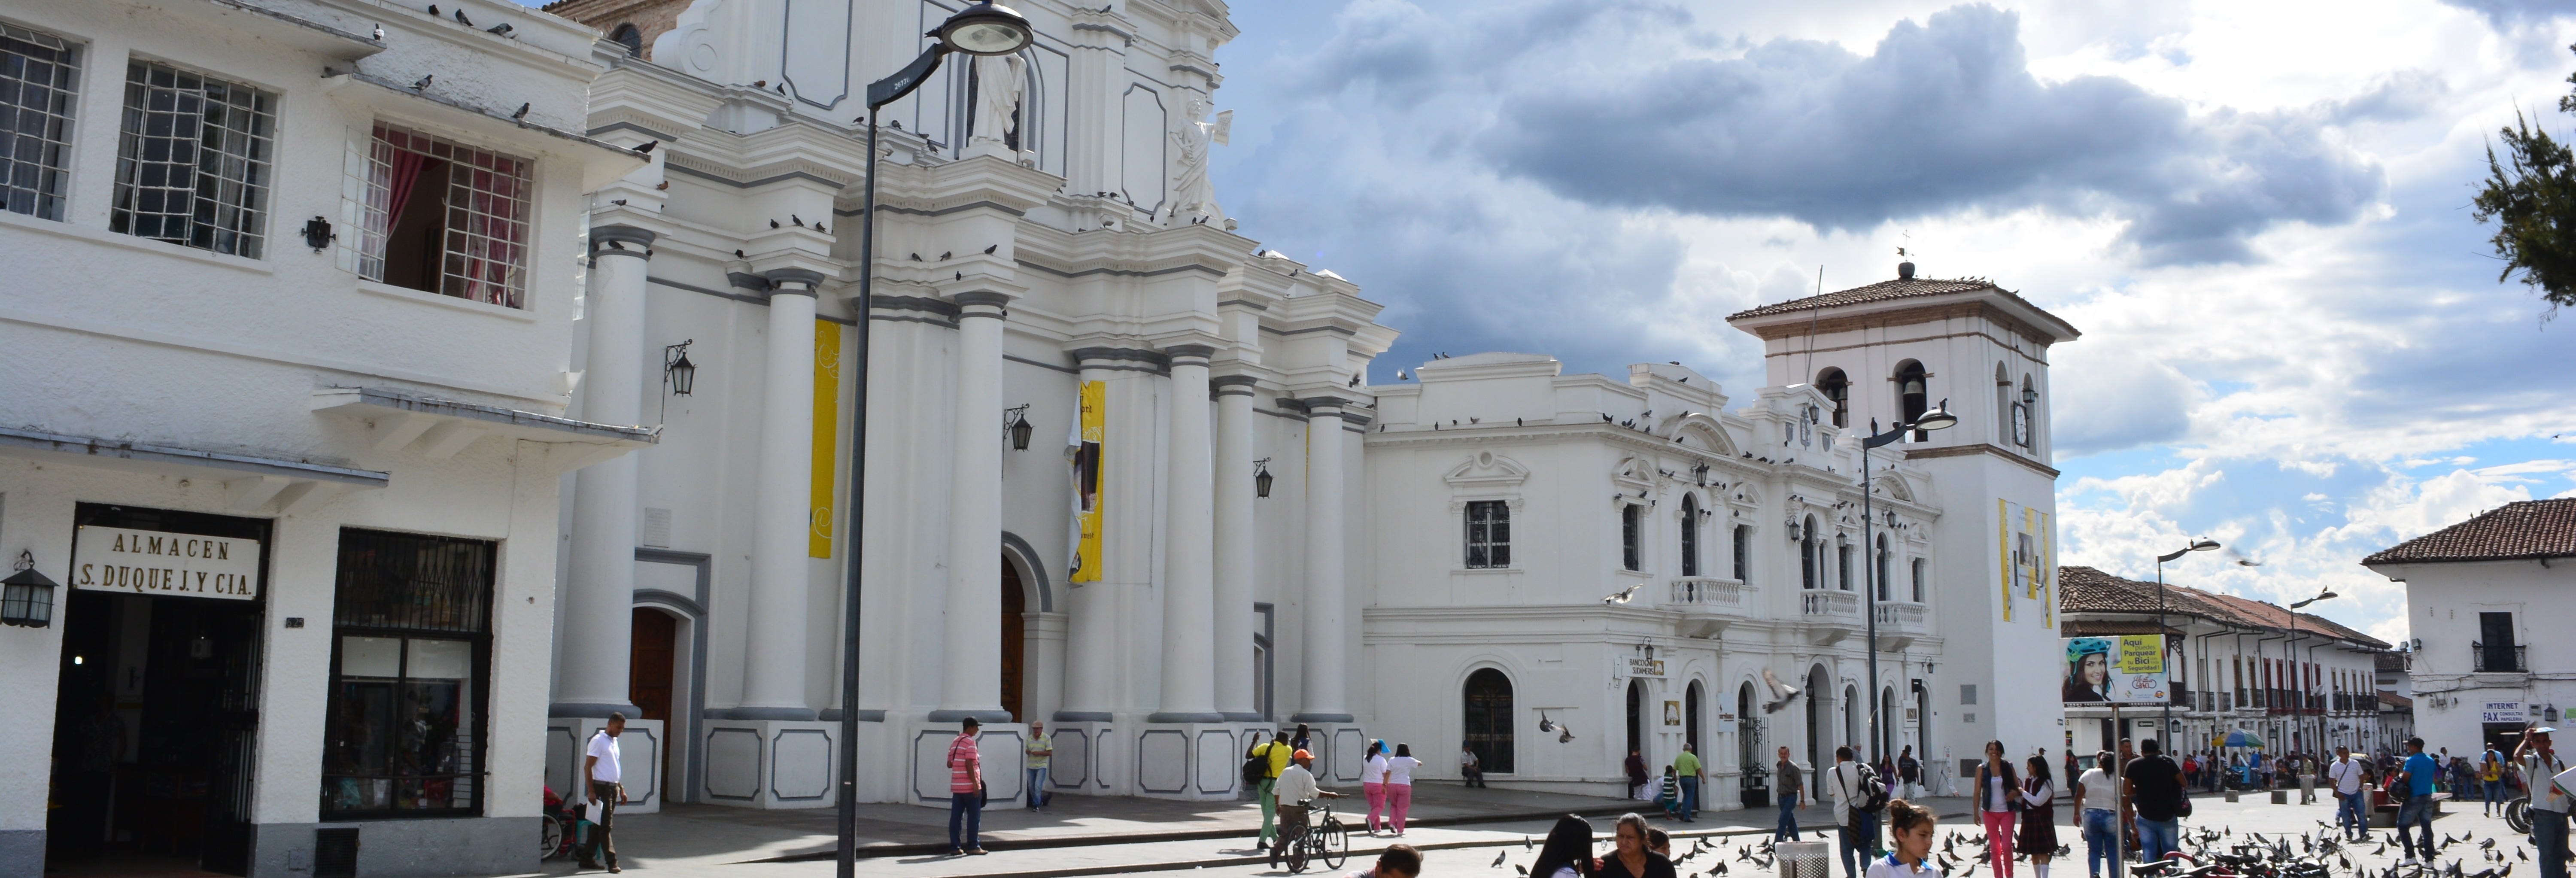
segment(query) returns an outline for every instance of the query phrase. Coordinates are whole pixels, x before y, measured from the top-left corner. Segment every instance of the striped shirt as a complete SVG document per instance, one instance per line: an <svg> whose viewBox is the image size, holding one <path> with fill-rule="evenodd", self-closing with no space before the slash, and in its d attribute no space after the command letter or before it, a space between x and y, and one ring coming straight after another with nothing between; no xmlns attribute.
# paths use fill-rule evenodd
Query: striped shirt
<svg viewBox="0 0 2576 878"><path fill-rule="evenodd" d="M961 733L952 742L947 754L947 764L952 772L950 791L954 794L970 794L978 791L980 787L980 761L975 737Z"/></svg>

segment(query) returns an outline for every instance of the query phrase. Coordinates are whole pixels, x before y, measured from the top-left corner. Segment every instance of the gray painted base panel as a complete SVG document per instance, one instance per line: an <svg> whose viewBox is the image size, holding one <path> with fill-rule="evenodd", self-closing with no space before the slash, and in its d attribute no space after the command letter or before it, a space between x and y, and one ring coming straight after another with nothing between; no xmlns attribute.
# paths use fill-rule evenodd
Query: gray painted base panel
<svg viewBox="0 0 2576 878"><path fill-rule="evenodd" d="M0 876L36 876L44 873L46 831L42 830L0 830Z"/></svg>
<svg viewBox="0 0 2576 878"><path fill-rule="evenodd" d="M1300 713L1291 716L1289 721L1293 723L1348 723L1354 721L1354 716L1344 713Z"/></svg>
<svg viewBox="0 0 2576 878"><path fill-rule="evenodd" d="M939 723L958 722L971 717L983 724L1007 724L1013 721L1009 712L997 709L989 710L963 710L941 709L931 711L926 718L927 722Z"/></svg>
<svg viewBox="0 0 2576 878"><path fill-rule="evenodd" d="M251 878L303 878L310 875L316 828L359 828L358 874L370 878L428 878L533 872L539 868L538 853L531 840L539 836L538 816L394 820L341 823L281 823L257 825Z"/></svg>

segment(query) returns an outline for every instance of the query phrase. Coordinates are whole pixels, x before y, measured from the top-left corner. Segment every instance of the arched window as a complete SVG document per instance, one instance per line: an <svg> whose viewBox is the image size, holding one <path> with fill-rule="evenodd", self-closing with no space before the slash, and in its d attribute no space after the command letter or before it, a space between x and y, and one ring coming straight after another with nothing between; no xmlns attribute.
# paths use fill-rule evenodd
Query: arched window
<svg viewBox="0 0 2576 878"><path fill-rule="evenodd" d="M1860 703L1856 687L1846 686L1841 706L1843 723L1843 743L1854 746L1858 749L1866 749L1866 744L1862 736L1862 727L1865 721L1867 706Z"/></svg>
<svg viewBox="0 0 2576 878"><path fill-rule="evenodd" d="M1700 577L1699 540L1699 511L1694 496L1685 495L1681 509L1681 523L1679 544L1681 553L1681 575L1685 577Z"/></svg>
<svg viewBox="0 0 2576 878"><path fill-rule="evenodd" d="M1511 774L1514 770L1514 726L1513 687L1508 677L1497 668L1481 668L1469 674L1462 688L1464 716L1463 736L1466 747L1476 753L1482 770L1488 773Z"/></svg>
<svg viewBox="0 0 2576 878"><path fill-rule="evenodd" d="M1821 546L1815 534L1817 524L1814 516L1807 516L1799 530L1802 581L1802 589L1814 590L1823 587L1821 565Z"/></svg>
<svg viewBox="0 0 2576 878"><path fill-rule="evenodd" d="M1898 399L1898 411L1903 422L1910 423L1924 414L1929 409L1928 384L1928 374L1920 362L1908 359L1899 365L1894 375ZM1913 441L1921 441L1928 438L1928 432L1917 429L1912 437Z"/></svg>
<svg viewBox="0 0 2576 878"><path fill-rule="evenodd" d="M1917 603L1926 602L1928 568L1927 559L1915 558L1910 562L1911 572L1912 600Z"/></svg>
<svg viewBox="0 0 2576 878"><path fill-rule="evenodd" d="M1829 681L1825 668L1820 664L1811 668L1807 684L1806 739L1807 751L1804 755L1811 768L1831 766L1830 747L1825 746L1825 730L1830 716L1827 697Z"/></svg>
<svg viewBox="0 0 2576 878"><path fill-rule="evenodd" d="M1879 728L1869 757L1874 760L1885 760L1893 764L1896 744L1901 732L1895 692L1892 687L1883 688L1880 698L1877 721Z"/></svg>
<svg viewBox="0 0 2576 878"><path fill-rule="evenodd" d="M638 27L631 23L621 23L612 31L611 40L626 47L630 56L641 57L644 43L643 35Z"/></svg>
<svg viewBox="0 0 2576 878"><path fill-rule="evenodd" d="M1890 601L1890 578L1892 563L1892 555L1889 538L1882 534L1877 537L1876 557L1873 571L1875 578L1873 585L1876 601Z"/></svg>
<svg viewBox="0 0 2576 878"><path fill-rule="evenodd" d="M1848 426L1847 420L1849 381L1845 373L1840 368L1829 368L1819 373L1815 381L1816 388L1832 402L1831 422L1838 427Z"/></svg>
<svg viewBox="0 0 2576 878"><path fill-rule="evenodd" d="M1736 732L1738 744L1738 767L1749 779L1747 786L1760 787L1768 761L1761 752L1760 726L1755 714L1755 695L1752 683L1748 681L1740 684L1737 701L1737 709L1734 714L1737 723Z"/></svg>
<svg viewBox="0 0 2576 878"><path fill-rule="evenodd" d="M1732 575L1739 582L1749 581L1749 555L1752 536L1750 526L1739 524L1734 527L1732 547Z"/></svg>
<svg viewBox="0 0 2576 878"><path fill-rule="evenodd" d="M1643 680L1632 678L1626 694L1627 744L1630 751L1642 754L1647 765L1652 766L1658 763L1655 754L1646 754L1644 745L1647 735L1648 714L1646 689Z"/></svg>

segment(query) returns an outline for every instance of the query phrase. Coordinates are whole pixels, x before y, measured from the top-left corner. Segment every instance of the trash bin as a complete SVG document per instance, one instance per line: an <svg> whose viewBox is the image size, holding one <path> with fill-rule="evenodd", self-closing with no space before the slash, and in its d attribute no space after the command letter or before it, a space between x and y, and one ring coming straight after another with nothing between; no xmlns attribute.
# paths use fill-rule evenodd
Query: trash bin
<svg viewBox="0 0 2576 878"><path fill-rule="evenodd" d="M1779 878L1833 878L1833 865L1832 842L1820 841L1779 842L1776 846L1779 874Z"/></svg>

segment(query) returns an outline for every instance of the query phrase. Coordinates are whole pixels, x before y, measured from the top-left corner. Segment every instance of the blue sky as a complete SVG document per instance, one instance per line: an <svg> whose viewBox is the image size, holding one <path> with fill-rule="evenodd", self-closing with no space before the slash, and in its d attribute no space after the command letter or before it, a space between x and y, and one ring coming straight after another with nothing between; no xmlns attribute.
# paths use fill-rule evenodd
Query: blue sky
<svg viewBox="0 0 2576 878"><path fill-rule="evenodd" d="M2154 555L2208 534L2260 567L2200 554L2167 571L2174 580L2268 599L2302 599L2329 585L2344 596L2314 609L2391 641L2404 637L2403 591L2356 564L2365 554L2512 500L2576 494L2576 321L2556 321L2520 284L2505 284L2467 207L2489 135L2523 105L2563 132L2572 120L2551 109L2576 63L2576 6L2532 0L2358 0L2322 14L2313 4L2096 0L1807 3L1587 0L1239 2L1217 104L1237 111L1234 142L1216 160L1220 197L1251 238L1360 283L1406 337L1374 369L1377 382L1440 351L1519 350L1556 354L1582 372L1678 358L1721 378L1739 398L1760 383L1757 343L1722 323L1733 310L1805 294L1822 265L1827 289L1890 277L1896 246L1909 246L1928 275L1987 275L2064 316L2086 335L2053 351L2065 559L2130 575L2150 575Z"/></svg>
<svg viewBox="0 0 2576 878"><path fill-rule="evenodd" d="M2552 109L2576 63L2576 7L2561 0L2085 0L1768 2L1760 0L1232 0L1240 37L1222 50L1218 108L1236 111L1233 140L1213 161L1220 199L1249 238L1357 282L1405 337L1372 370L1378 383L1438 352L1509 350L1556 354L1574 371L1624 372L1626 363L1682 360L1721 380L1738 399L1760 384L1759 344L1722 322L1731 312L1808 293L1889 278L1902 245L1929 276L1988 276L2070 320L2085 336L2052 351L2064 559L2128 575L2150 575L2153 556L2206 534L2260 567L2198 554L2167 572L2176 581L2267 599L2301 599L2329 586L2344 595L2313 610L2394 642L2404 636L2403 591L2356 564L2365 554L2513 500L2576 494L2576 322L2557 320L2520 284L2505 284L2468 207L2489 138L2521 106L2559 133L2576 121Z"/></svg>

